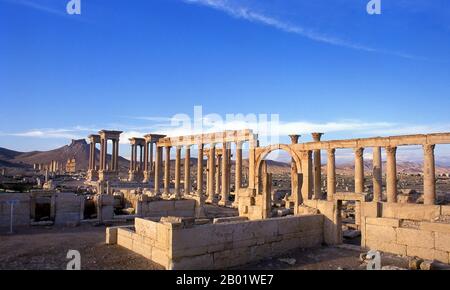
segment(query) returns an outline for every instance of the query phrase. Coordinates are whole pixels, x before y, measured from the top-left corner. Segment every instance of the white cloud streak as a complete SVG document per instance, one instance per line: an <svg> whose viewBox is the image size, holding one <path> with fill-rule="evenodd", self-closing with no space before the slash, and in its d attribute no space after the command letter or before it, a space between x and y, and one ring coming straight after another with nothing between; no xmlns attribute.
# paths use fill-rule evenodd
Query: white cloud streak
<svg viewBox="0 0 450 290"><path fill-rule="evenodd" d="M249 8L231 4L229 0L183 0L185 3L201 5L222 11L233 17L273 27L282 31L295 34L309 39L314 41L347 48L373 53L378 53L396 56L398 57L417 60L427 60L424 58L405 53L374 48L344 40L339 38L318 33L310 29L298 25L294 25L264 14L254 11Z"/></svg>

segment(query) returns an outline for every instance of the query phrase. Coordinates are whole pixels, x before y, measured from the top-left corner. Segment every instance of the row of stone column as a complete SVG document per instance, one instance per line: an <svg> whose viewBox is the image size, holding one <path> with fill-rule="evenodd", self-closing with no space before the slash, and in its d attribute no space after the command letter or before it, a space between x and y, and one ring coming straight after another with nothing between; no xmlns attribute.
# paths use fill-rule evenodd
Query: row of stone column
<svg viewBox="0 0 450 290"><path fill-rule="evenodd" d="M435 157L434 153L435 145L429 144L423 145L424 157L423 173L424 175L424 204L435 204L436 196L435 173ZM386 161L386 188L387 202L397 202L397 181L396 158L397 147L385 147L387 157ZM373 186L373 201L382 201L382 166L381 147L373 147L373 172L372 176ZM355 193L364 193L364 157L363 159L364 148L354 148L355 158ZM327 195L329 200L333 200L333 196L336 192L335 150L334 148L328 150L327 177ZM316 169L315 181L315 188L317 184L320 191L320 182L318 183L316 181L320 179L320 174L318 177Z"/></svg>
<svg viewBox="0 0 450 290"><path fill-rule="evenodd" d="M216 155L216 143L210 144L209 150L207 156L207 182L206 195L208 195L208 201L214 201L214 194L219 194L219 187L221 198L219 205L227 205L230 192L230 178L231 156L231 150L228 142L222 143L221 154ZM164 197L170 195L170 156L172 146L158 146L156 150L154 182L154 190L156 194L161 194L161 190ZM181 146L176 146L175 169L175 180L174 191L175 197L181 197L181 152L184 147L185 151L184 168L184 194L191 193L191 173L190 171L191 145ZM204 150L204 144L197 145L198 152L197 167L197 188L196 192L197 196L204 196L203 176L204 166L203 162ZM236 142L236 164L235 169L236 183L235 187L237 191L242 185L242 142ZM163 188L161 188L161 183L163 175L162 160L163 162L163 150L165 155L164 170L164 181Z"/></svg>

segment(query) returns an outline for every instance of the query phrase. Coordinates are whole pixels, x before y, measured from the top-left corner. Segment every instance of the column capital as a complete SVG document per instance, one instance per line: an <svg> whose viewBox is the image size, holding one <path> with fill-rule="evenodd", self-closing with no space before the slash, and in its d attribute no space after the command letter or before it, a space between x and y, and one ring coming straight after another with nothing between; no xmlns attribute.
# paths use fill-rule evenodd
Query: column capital
<svg viewBox="0 0 450 290"><path fill-rule="evenodd" d="M435 145L433 144L424 144L423 147L425 153L430 154L434 153L435 147Z"/></svg>
<svg viewBox="0 0 450 290"><path fill-rule="evenodd" d="M354 148L354 152L356 157L360 158L363 157L364 149L365 148L359 147L358 148Z"/></svg>
<svg viewBox="0 0 450 290"><path fill-rule="evenodd" d="M291 144L298 144L298 141L301 136L302 135L289 135L289 136L291 140Z"/></svg>
<svg viewBox="0 0 450 290"><path fill-rule="evenodd" d="M385 148L386 152L386 153L391 154L395 154L397 150L397 147L393 146L389 146Z"/></svg>
<svg viewBox="0 0 450 290"><path fill-rule="evenodd" d="M334 156L336 151L336 149L335 148L331 148L327 150L328 156Z"/></svg>
<svg viewBox="0 0 450 290"><path fill-rule="evenodd" d="M316 142L320 142L321 141L321 137L325 134L323 133L319 133L313 132L315 133L311 133L312 137L315 143Z"/></svg>

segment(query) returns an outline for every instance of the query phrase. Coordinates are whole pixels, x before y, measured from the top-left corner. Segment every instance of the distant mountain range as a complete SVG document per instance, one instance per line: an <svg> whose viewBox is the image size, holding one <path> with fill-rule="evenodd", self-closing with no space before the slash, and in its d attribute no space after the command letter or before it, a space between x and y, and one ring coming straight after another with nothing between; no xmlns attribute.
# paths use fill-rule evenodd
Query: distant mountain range
<svg viewBox="0 0 450 290"><path fill-rule="evenodd" d="M47 164L54 160L64 165L64 167L68 159L75 158L77 167L78 169L87 170L89 163L89 159L90 145L83 139L78 140L72 140L71 144L53 150L45 151L19 152L3 148L0 148L0 167L15 168L31 168L35 164ZM119 165L121 168L128 167L129 162L126 158L119 157ZM98 166L100 153L98 149L96 149L96 163ZM107 160L109 161L112 156L108 155Z"/></svg>
<svg viewBox="0 0 450 290"><path fill-rule="evenodd" d="M32 168L33 164L38 163L50 163L53 159L65 165L68 159L76 158L77 168L83 170L87 170L89 162L89 153L90 147L86 140L82 139L80 140L72 140L71 144L53 150L47 151L19 152L0 147L0 167L21 169ZM399 161L397 164L397 169L399 173L409 173L413 174L422 172L422 164L419 162L411 162ZM290 164L286 162L267 160L267 162L270 172L281 174L290 172ZM351 175L354 170L354 165L352 161L345 163L338 163L336 167L338 174ZM437 174L450 173L450 165L436 165L436 170ZM122 171L127 171L129 167L129 160L119 157L119 165ZM369 173L372 169L372 160L364 161L365 172ZM194 170L196 166L197 158L191 158L191 163ZM98 166L100 153L96 148L96 163ZM248 168L248 160L243 160L243 166ZM172 171L174 167L174 159L170 162ZM326 173L326 165L322 165L322 171ZM108 162L112 156L108 154ZM384 161L384 168L386 166Z"/></svg>

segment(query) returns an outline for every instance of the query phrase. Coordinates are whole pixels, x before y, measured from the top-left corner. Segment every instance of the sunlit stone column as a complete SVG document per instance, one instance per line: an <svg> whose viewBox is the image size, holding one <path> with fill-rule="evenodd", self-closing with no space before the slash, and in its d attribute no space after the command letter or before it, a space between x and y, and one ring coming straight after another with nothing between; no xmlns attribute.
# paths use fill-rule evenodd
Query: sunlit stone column
<svg viewBox="0 0 450 290"><path fill-rule="evenodd" d="M155 176L154 180L155 194L158 195L160 194L161 178L162 158L162 147L157 146L156 149L155 164L155 168L154 172Z"/></svg>
<svg viewBox="0 0 450 290"><path fill-rule="evenodd" d="M198 144L198 153L197 172L197 196L201 197L203 193L203 144Z"/></svg>
<svg viewBox="0 0 450 290"><path fill-rule="evenodd" d="M215 187L215 194L220 195L221 193L221 165L222 167L221 160L222 156L220 153L217 157L217 167Z"/></svg>
<svg viewBox="0 0 450 290"><path fill-rule="evenodd" d="M355 193L363 193L364 191L364 162L363 158L364 148L356 148L354 149L355 157Z"/></svg>
<svg viewBox="0 0 450 290"><path fill-rule="evenodd" d="M335 153L335 149L333 148L328 150L327 169L327 199L328 201L332 201L336 192L336 182Z"/></svg>
<svg viewBox="0 0 450 290"><path fill-rule="evenodd" d="M210 146L209 154L208 159L208 195L207 202L212 202L214 199L215 189L214 191L215 171L215 158L216 152L214 143L213 142Z"/></svg>
<svg viewBox="0 0 450 290"><path fill-rule="evenodd" d="M236 143L236 151L235 170L235 195L237 198L237 194L236 194L238 191L242 186L242 150L243 142L239 141L237 142Z"/></svg>
<svg viewBox="0 0 450 290"><path fill-rule="evenodd" d="M314 193L313 198L316 199L320 199L321 195L321 150L315 150L313 151L314 167ZM320 142L322 137L323 133L312 133L313 141L316 142Z"/></svg>
<svg viewBox="0 0 450 290"><path fill-rule="evenodd" d="M298 191L298 173L297 166L295 162L294 158L291 158L291 196L294 197ZM298 141L300 137L300 135L289 135L289 136L291 140L291 144L298 144Z"/></svg>
<svg viewBox="0 0 450 290"><path fill-rule="evenodd" d="M312 198L312 178L311 178L313 174L312 163L312 152L310 151L302 151L300 152L302 167L302 171L303 177L301 190L302 196L303 201L308 200Z"/></svg>
<svg viewBox="0 0 450 290"><path fill-rule="evenodd" d="M175 171L175 196L176 198L180 198L180 184L181 166L181 147L177 145L176 150Z"/></svg>
<svg viewBox="0 0 450 290"><path fill-rule="evenodd" d="M89 170L95 170L95 144L92 140L90 143L90 153L89 166Z"/></svg>
<svg viewBox="0 0 450 290"><path fill-rule="evenodd" d="M374 147L373 150L373 172L372 176L373 182L373 200L374 202L378 202L382 200L382 162L381 147Z"/></svg>
<svg viewBox="0 0 450 290"><path fill-rule="evenodd" d="M387 161L386 176L387 198L387 202L397 202L397 180L396 159L396 155L397 147L386 147Z"/></svg>
<svg viewBox="0 0 450 290"><path fill-rule="evenodd" d="M184 169L184 194L190 194L191 190L190 171L190 145L187 145L185 149Z"/></svg>
<svg viewBox="0 0 450 290"><path fill-rule="evenodd" d="M134 151L135 153L134 149L135 145L133 144L131 144L131 150L130 165L130 173L134 171Z"/></svg>
<svg viewBox="0 0 450 290"><path fill-rule="evenodd" d="M423 170L424 178L424 205L434 205L436 202L436 188L435 181L436 183L435 174L435 157L434 153L435 145L429 144L425 144L427 145L423 145L424 155L424 166Z"/></svg>
<svg viewBox="0 0 450 290"><path fill-rule="evenodd" d="M229 160L228 153L228 145L225 141L223 144L222 153L222 168L221 189L221 198L218 204L224 206L228 205L229 196L228 185L228 177L229 171L228 173L229 168L228 164Z"/></svg>
<svg viewBox="0 0 450 290"><path fill-rule="evenodd" d="M169 196L170 192L170 154L171 146L166 146L165 149L165 155L164 174L164 196Z"/></svg>

